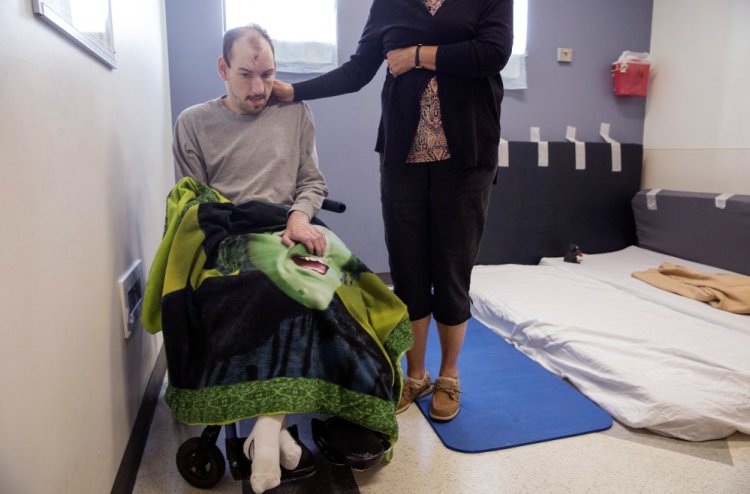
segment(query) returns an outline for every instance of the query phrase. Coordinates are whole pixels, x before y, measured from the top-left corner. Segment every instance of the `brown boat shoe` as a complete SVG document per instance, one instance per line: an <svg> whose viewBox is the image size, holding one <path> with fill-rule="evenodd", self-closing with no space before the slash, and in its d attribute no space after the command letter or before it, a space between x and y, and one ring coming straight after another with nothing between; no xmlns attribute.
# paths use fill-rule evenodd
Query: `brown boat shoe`
<svg viewBox="0 0 750 494"><path fill-rule="evenodd" d="M460 407L460 390L458 378L444 377L438 377L434 384L431 404L429 414L432 419L439 421L447 421L452 419L459 413Z"/></svg>
<svg viewBox="0 0 750 494"><path fill-rule="evenodd" d="M428 394L432 391L433 384L428 373L425 371L425 376L420 380L409 377L405 377L403 385L402 394L396 412L398 414L404 411L417 399Z"/></svg>

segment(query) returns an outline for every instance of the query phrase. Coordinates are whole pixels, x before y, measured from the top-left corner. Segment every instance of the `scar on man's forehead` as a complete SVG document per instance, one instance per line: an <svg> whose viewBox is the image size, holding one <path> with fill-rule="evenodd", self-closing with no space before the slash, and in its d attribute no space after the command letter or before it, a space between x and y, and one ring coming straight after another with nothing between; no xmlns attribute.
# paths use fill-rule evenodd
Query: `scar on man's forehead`
<svg viewBox="0 0 750 494"><path fill-rule="evenodd" d="M254 50L258 51L262 51L266 47L266 43L264 39L257 33L251 32L246 35L245 39L248 44Z"/></svg>

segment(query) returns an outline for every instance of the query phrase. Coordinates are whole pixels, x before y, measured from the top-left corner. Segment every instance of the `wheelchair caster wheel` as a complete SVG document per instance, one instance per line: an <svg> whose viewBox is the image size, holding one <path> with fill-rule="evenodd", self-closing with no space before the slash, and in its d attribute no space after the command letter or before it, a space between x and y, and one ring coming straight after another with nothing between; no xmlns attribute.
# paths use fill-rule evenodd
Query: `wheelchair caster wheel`
<svg viewBox="0 0 750 494"><path fill-rule="evenodd" d="M210 444L208 448L201 447L201 438L195 437L189 439L182 444L178 450L176 457L176 461L178 469L181 475L187 482L196 487L201 488L208 488L212 487L218 483L224 475L226 467L225 461L221 450L214 444Z"/></svg>

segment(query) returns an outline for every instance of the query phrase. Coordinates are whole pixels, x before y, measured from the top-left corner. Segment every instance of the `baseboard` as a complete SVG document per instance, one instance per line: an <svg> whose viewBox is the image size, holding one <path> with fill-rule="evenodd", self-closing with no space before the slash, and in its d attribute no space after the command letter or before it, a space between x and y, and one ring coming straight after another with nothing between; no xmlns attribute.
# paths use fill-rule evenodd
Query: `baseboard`
<svg viewBox="0 0 750 494"><path fill-rule="evenodd" d="M166 355L163 344L158 355L143 398L115 480L110 494L132 494L138 471L147 441L154 414L166 372Z"/></svg>

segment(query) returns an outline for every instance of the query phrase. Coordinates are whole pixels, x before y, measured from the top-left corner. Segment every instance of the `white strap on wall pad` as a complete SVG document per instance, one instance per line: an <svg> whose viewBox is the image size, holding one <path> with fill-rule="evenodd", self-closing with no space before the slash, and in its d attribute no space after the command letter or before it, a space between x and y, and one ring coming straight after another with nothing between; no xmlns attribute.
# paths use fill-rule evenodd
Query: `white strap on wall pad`
<svg viewBox="0 0 750 494"><path fill-rule="evenodd" d="M715 197L715 204L716 208L723 209L727 208L726 207L727 200L735 194L731 193L723 193Z"/></svg>
<svg viewBox="0 0 750 494"><path fill-rule="evenodd" d="M657 202L656 197L659 192L663 189L653 189L646 193L647 201L647 208L650 210L657 210Z"/></svg>
<svg viewBox="0 0 750 494"><path fill-rule="evenodd" d="M581 141L576 140L575 136L576 134L576 128L568 125L566 132L566 139L570 142L575 143L575 170L586 170L586 158L585 143Z"/></svg>
<svg viewBox="0 0 750 494"><path fill-rule="evenodd" d="M509 145L507 140L501 138L500 141L498 153L498 167L509 167Z"/></svg>
<svg viewBox="0 0 750 494"><path fill-rule="evenodd" d="M612 139L609 135L610 127L610 123L601 123L600 128L600 135L603 139L603 140L611 145L612 167L612 172L619 172L622 170L621 151L621 147L620 143Z"/></svg>
<svg viewBox="0 0 750 494"><path fill-rule="evenodd" d="M549 149L548 142L540 140L540 131L539 127L530 127L530 141L538 143L538 167L549 167Z"/></svg>

